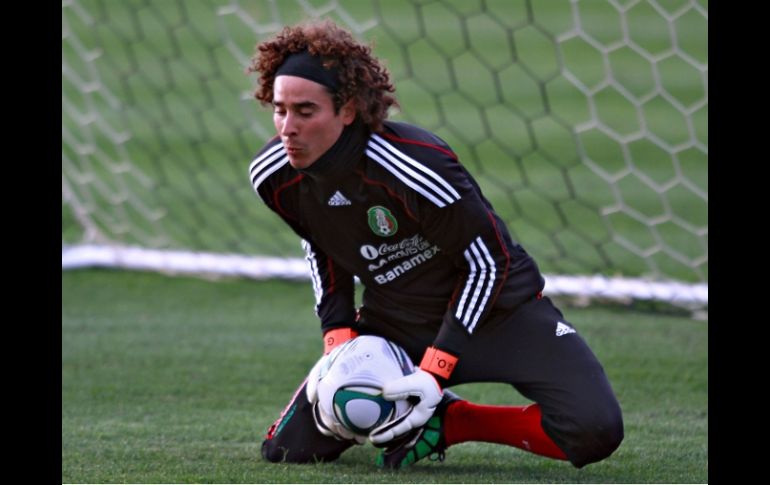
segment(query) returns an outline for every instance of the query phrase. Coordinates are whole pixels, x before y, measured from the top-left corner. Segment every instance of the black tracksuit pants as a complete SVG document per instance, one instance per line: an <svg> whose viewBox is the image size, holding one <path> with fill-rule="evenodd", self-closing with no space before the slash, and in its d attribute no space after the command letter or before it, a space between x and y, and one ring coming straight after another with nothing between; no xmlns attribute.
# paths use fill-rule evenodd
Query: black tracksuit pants
<svg viewBox="0 0 770 485"><path fill-rule="evenodd" d="M510 384L524 396L541 405L542 425L546 433L565 453L572 464L578 467L604 459L618 447L623 438L623 425L620 407L602 367L586 343L546 296L528 301L506 315L491 315L485 325L479 328L462 354L447 386L477 382L498 382ZM280 419L271 429L262 446L263 456L270 461L305 462L318 460L333 461L352 444L323 436L316 430L303 385ZM380 335L401 345L415 362L419 362L426 347L433 342L436 330L425 327L399 328L373 328L363 323L359 329L362 334L370 333Z"/></svg>

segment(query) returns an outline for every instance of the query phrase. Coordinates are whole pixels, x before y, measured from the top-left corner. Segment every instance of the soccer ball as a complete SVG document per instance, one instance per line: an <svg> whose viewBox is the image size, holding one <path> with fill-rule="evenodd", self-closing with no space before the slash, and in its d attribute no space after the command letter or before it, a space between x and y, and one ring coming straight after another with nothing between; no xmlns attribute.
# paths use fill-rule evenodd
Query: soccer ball
<svg viewBox="0 0 770 485"><path fill-rule="evenodd" d="M332 351L326 365L320 370L320 380L318 384L318 404L326 416L332 416L347 430L360 437L365 437L378 426L400 417L410 411L412 406L407 400L389 401L382 397L382 386L389 381L415 372L413 364L403 349L387 340L376 336L365 335L349 340Z"/></svg>

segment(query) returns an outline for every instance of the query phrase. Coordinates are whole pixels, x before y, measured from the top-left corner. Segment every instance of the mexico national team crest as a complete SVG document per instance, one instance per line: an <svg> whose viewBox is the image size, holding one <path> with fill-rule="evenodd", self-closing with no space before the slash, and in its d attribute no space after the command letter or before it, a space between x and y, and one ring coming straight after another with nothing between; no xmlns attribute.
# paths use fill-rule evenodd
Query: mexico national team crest
<svg viewBox="0 0 770 485"><path fill-rule="evenodd" d="M387 237L394 235L397 232L398 226L397 220L387 208L380 206L374 206L367 211L368 219L368 223L373 232L378 236Z"/></svg>

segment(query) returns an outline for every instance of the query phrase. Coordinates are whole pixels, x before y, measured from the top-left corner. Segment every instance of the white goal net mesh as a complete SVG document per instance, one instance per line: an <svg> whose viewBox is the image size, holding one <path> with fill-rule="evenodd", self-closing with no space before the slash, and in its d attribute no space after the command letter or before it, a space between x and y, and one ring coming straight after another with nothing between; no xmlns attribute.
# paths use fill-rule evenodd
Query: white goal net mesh
<svg viewBox="0 0 770 485"><path fill-rule="evenodd" d="M693 0L548 0L453 0L139 1L63 0L62 5L62 256L63 268L96 265L258 277L302 277L305 271L296 263L303 253L295 236L260 204L245 173L252 156L273 133L270 114L251 97L255 80L243 74L255 44L289 24L309 18L329 17L370 43L391 72L402 108L393 118L416 123L444 137L472 173L513 234L537 260L553 293L667 300L693 306L708 306L708 2Z"/></svg>

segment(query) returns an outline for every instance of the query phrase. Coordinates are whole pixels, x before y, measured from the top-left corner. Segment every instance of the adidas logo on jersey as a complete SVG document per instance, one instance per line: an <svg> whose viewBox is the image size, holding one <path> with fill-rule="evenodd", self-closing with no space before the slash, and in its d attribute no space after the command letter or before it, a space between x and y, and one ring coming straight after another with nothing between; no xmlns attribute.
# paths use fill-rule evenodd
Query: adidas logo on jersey
<svg viewBox="0 0 770 485"><path fill-rule="evenodd" d="M338 190L332 196L328 201L328 206L347 206L352 204L350 200L348 199Z"/></svg>
<svg viewBox="0 0 770 485"><path fill-rule="evenodd" d="M560 321L558 321L555 333L556 337L561 336L572 333L576 333L576 330L568 326Z"/></svg>

